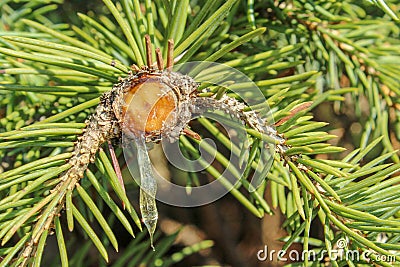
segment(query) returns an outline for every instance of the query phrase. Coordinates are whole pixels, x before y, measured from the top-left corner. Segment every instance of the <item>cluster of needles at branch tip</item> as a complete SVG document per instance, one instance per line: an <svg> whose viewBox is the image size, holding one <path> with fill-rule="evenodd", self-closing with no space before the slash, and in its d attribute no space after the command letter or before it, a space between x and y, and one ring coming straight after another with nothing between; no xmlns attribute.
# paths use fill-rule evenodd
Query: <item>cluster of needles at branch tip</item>
<svg viewBox="0 0 400 267"><path fill-rule="evenodd" d="M50 228L54 219L62 210L67 192L73 190L83 176L89 164L95 161L96 154L102 144L114 139L122 141L122 134L130 142L136 143L138 154L140 177L140 209L143 221L149 232L151 240L151 245L154 249L152 238L156 228L158 216L155 198L157 189L157 185L145 143L152 142L159 142L163 138L171 142L177 141L180 135L184 134L196 139L201 138L198 134L193 132L188 128L188 124L194 115L202 114L206 110L219 110L238 118L246 125L266 135L272 139L276 150L281 157L285 158L284 152L290 147L285 144L285 139L271 126L261 119L255 111L247 111L244 103L225 95L218 99L214 96L210 97L200 97L198 93L199 84L191 77L172 71L173 63L173 41L169 39L166 68L164 70L160 49L155 49L157 62L153 65L150 37L146 36L147 65L140 68L134 65L133 70L128 76L113 86L112 90L103 94L95 111L88 119L83 134L79 137L74 149L73 156L69 161L71 168L61 175L61 181L54 190L59 192L42 213L51 214L46 217L41 217L37 223L30 241L24 247L23 256L27 259L34 254L34 248L44 231ZM112 149L110 150L118 178L122 184L122 178Z"/></svg>

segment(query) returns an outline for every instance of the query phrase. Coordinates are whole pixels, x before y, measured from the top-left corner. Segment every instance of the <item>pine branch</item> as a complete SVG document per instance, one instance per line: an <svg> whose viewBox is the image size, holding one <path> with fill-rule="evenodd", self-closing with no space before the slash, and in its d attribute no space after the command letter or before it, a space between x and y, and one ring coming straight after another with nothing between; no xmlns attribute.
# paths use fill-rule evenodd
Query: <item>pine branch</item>
<svg viewBox="0 0 400 267"><path fill-rule="evenodd" d="M267 182L271 185L272 206L280 209L287 219L282 226L289 231L285 250L294 242L302 242L304 251L309 251L312 243L329 251L336 249L335 242L344 237L349 241L346 250L373 251L369 258L346 261L354 265L364 261L380 263L377 255L385 255L397 261L399 220L398 215L398 152L394 149L398 130L393 128L399 104L397 59L398 55L398 26L386 18L367 15L362 4L313 2L283 3L265 11L265 2L248 1L244 12L240 8L240 1L208 1L192 7L190 1L181 1L174 7L167 1L145 2L143 14L139 1L116 3L104 0L114 20L93 18L79 13L83 27L66 28L43 17L41 12L50 12L55 7L32 4L36 11L27 16L28 3L20 5L20 12L6 12L5 19L12 31L1 31L0 59L4 66L1 72L0 94L9 96L0 101L0 111L6 115L1 121L0 154L3 158L0 176L0 238L11 247L0 250L4 257L0 265L40 265L47 237L55 229L62 265L80 262L78 254L69 258L62 218L64 207L69 231L76 229L74 219L97 248L104 259L108 260L108 241L117 251L118 245L111 223L102 216L102 209L91 195L100 196L99 203L106 204L128 232L134 236L131 220L141 229L140 221L120 183L108 156L100 146L107 140L120 137L119 121L115 116L121 108L122 90L130 80L129 64L143 65L147 54L144 39L146 33L166 59L168 39L175 38L175 59L181 64L194 59L222 62L243 72L259 87L263 97L261 103L246 106L238 93L242 91L254 98L248 83L199 84L195 106L222 111L239 118L245 125L236 125L237 129L243 129L248 137L247 153L221 132L218 124L206 118L199 118L203 134L210 134L241 161L245 170L241 176L222 151L196 139L180 137L181 152L190 158L201 158L207 173L224 186L231 189L230 193L252 213L259 218L273 211L264 198ZM359 147L340 160L320 156L345 151L342 147L330 145L334 135L328 133L327 123L313 121L312 113L320 104L333 102L339 112L350 105L355 107L355 118L364 125ZM232 172L237 182L235 186L213 165L207 165L200 150L216 156L215 162ZM267 147L274 147L275 153L271 169L263 167L262 151ZM311 226L315 225L317 215L325 233L322 241L310 237ZM187 178L187 191L200 182L198 173L190 173ZM363 96L367 99L370 118L363 120L364 109L357 104ZM127 218L111 195L115 193L132 218ZM140 253L145 253L146 247L136 239L131 246ZM217 77L223 75L206 69L197 76ZM250 181L255 173L263 178L258 189ZM397 16L382 2L377 2L393 20ZM93 230L91 217L101 226L100 235ZM115 263L121 265L132 255L128 253ZM208 247L210 243L204 242L192 250ZM356 102L345 103L346 93ZM270 106L270 112L261 114L266 104ZM17 24L10 23L19 16L24 17ZM340 260L330 259L333 265L343 264ZM172 238L161 242L169 248ZM110 93L119 76L123 79ZM166 267L176 259L170 258L165 261ZM82 255L88 252L89 245L84 245ZM196 15L191 17L189 11L197 9ZM385 30L376 35L376 27ZM88 168L90 162L97 168ZM229 119L221 115L221 121Z"/></svg>

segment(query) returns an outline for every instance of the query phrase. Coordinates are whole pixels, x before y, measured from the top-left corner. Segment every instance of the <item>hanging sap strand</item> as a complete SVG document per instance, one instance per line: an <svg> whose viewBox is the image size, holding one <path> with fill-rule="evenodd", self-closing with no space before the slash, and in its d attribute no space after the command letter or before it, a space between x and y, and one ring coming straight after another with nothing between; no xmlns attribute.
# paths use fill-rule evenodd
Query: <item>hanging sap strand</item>
<svg viewBox="0 0 400 267"><path fill-rule="evenodd" d="M157 225L158 215L155 198L157 190L157 185L154 174L153 175L152 167L146 147L145 139L144 134L140 136L135 138L137 149L137 159L139 164L140 180L140 209L142 217L143 222L148 230L150 235L150 239L151 247L155 250L153 243L153 236Z"/></svg>

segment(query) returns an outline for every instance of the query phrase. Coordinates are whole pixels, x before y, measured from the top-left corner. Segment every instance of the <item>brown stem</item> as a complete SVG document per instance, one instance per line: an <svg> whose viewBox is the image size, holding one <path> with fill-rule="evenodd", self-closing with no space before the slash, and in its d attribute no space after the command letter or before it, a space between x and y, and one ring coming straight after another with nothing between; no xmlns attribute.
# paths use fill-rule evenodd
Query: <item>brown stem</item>
<svg viewBox="0 0 400 267"><path fill-rule="evenodd" d="M73 190L78 182L84 175L89 163L94 162L95 155L102 144L106 141L114 138L119 135L120 131L118 127L118 121L114 112L120 110L120 105L122 102L123 89L124 84L122 82L120 87L116 87L111 91L103 95L100 103L96 109L95 113L91 116L84 131L83 135L79 137L74 149L73 156L68 160L71 168L64 172L60 178L60 182L54 189L57 193L55 196L42 212L41 216L34 226L31 238L22 249L22 255L25 259L19 266L27 266L34 255L38 243L44 231L51 228L55 217L59 215L65 203L65 197L68 190Z"/></svg>
<svg viewBox="0 0 400 267"><path fill-rule="evenodd" d="M173 64L174 63L173 60L174 45L174 41L171 39L169 40L168 41L168 45L167 62L167 70L170 71L172 70Z"/></svg>
<svg viewBox="0 0 400 267"><path fill-rule="evenodd" d="M159 70L162 71L163 69L163 59L161 53L160 48L156 48L155 52L156 54L157 65Z"/></svg>
<svg viewBox="0 0 400 267"><path fill-rule="evenodd" d="M145 35L146 50L146 54L147 64L148 68L150 69L153 63L152 62L152 55L151 42L150 37L149 35Z"/></svg>

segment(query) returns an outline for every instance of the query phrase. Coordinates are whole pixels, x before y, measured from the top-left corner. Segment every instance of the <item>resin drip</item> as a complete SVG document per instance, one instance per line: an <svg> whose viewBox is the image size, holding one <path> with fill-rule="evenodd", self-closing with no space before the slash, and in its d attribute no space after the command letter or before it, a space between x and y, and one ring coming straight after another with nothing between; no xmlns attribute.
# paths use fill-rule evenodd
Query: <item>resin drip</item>
<svg viewBox="0 0 400 267"><path fill-rule="evenodd" d="M148 230L150 237L151 247L155 250L153 243L153 236L156 228L158 217L156 202L155 198L157 189L157 184L153 174L152 167L146 147L144 135L136 138L136 142L138 151L137 155L138 159L140 175L140 209L142 216L143 222Z"/></svg>

